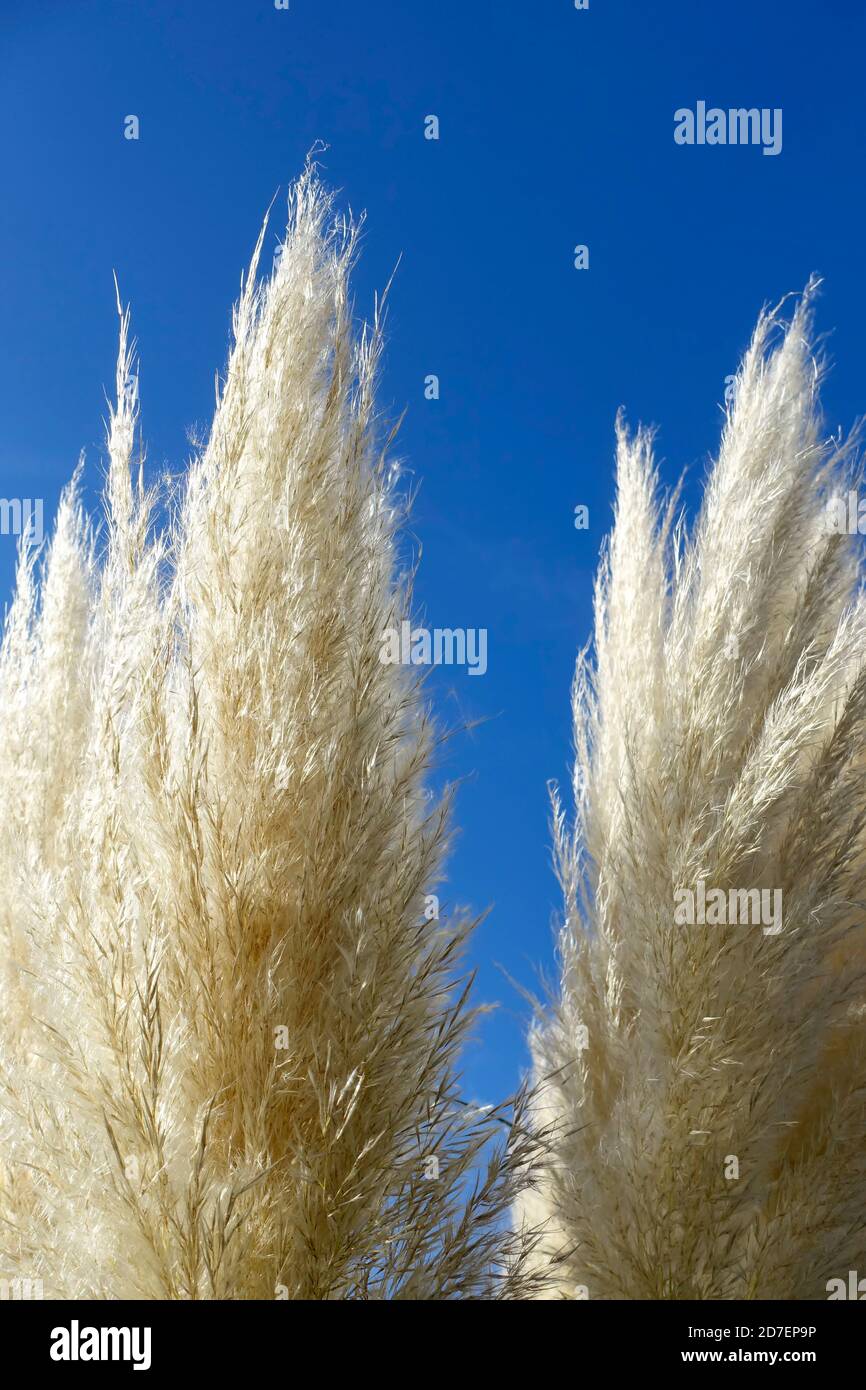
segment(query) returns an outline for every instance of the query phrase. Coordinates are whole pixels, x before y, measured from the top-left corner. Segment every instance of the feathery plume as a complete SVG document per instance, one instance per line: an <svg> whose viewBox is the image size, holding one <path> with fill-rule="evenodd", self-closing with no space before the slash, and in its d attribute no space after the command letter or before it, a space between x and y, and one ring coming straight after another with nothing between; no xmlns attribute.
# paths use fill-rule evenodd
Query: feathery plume
<svg viewBox="0 0 866 1390"><path fill-rule="evenodd" d="M547 1297L618 1299L820 1299L862 1259L866 1203L863 881L866 809L866 621L859 550L846 525L849 499L858 482L854 440L823 441L816 397L822 371L810 345L812 284L782 332L777 311L762 315L740 371L693 534L676 517L678 500L660 500L650 434L618 424L616 521L601 563L596 592L594 650L578 658L573 691L575 819L571 827L553 789L555 859L564 895L559 990L537 1019L531 1041L539 1092L535 1114L556 1129L537 1189L518 1205L519 1218L546 1225L537 1263L548 1270Z"/></svg>
<svg viewBox="0 0 866 1390"><path fill-rule="evenodd" d="M311 165L290 193L288 229L271 275L258 278L263 228L234 314L234 343L209 436L165 525L138 453L138 380L127 311L121 311L117 391L109 425L105 550L99 561L72 483L39 578L33 552L25 547L0 657L7 754L2 764L3 1006L0 1012L0 1273L41 1280L49 1298L282 1299L517 1297L524 1289L521 1247L504 1220L534 1144L516 1114L507 1146L500 1115L462 1106L455 1060L475 1016L456 968L471 923L458 916L428 922L424 910L448 844L449 806L424 789L437 741L413 673L379 660L383 632L407 615L411 594L397 572L398 492L373 404L382 325L355 334L347 289L359 228L337 220Z"/></svg>

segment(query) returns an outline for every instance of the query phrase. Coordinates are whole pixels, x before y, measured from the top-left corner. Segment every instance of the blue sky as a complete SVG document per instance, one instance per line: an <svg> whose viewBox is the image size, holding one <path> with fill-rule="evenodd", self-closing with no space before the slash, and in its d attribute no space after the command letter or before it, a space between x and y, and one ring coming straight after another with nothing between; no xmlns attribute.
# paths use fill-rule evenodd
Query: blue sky
<svg viewBox="0 0 866 1390"><path fill-rule="evenodd" d="M762 303L802 287L813 270L826 277L818 314L834 366L824 397L829 426L848 425L863 408L863 62L866 19L856 0L735 0L723 5L594 1L582 12L569 0L292 0L286 13L267 0L76 0L76 4L3 0L0 97L3 197L0 201L0 496L45 498L46 519L84 448L91 503L99 486L106 396L113 379L116 326L112 269L131 305L141 358L144 434L152 467L181 469L188 456L187 430L206 425L228 344L229 310L266 206L322 140L321 173L368 222L354 290L363 315L402 257L392 293L381 403L395 415L408 408L399 450L421 486L412 529L424 548L417 593L429 625L488 628L488 674L435 671L429 687L443 723L484 722L450 743L445 771L464 780L458 803L459 838L442 898L490 911L474 942L480 997L501 1003L466 1058L466 1094L491 1102L515 1086L525 1065L526 1005L505 975L532 987L539 966L551 970L557 890L550 868L546 780L567 777L570 750L568 694L575 652L588 633L593 571L610 516L614 414L657 424L665 480L690 469L689 507L718 437L722 396ZM674 110L697 104L783 109L783 151L674 144ZM0 536L0 586L10 595L14 539ZM440 117L440 141L424 140L424 116ZM440 376L441 400L424 400L427 374ZM126 115L139 116L140 140L123 139ZM572 525L578 502L591 509L587 532ZM577 243L589 245L589 270L573 268Z"/></svg>

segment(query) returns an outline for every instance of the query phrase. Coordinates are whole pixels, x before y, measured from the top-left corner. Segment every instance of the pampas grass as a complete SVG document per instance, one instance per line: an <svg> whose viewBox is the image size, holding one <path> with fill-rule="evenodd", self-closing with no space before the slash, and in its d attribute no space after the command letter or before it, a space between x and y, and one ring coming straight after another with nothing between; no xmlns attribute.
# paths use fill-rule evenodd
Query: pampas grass
<svg viewBox="0 0 866 1390"><path fill-rule="evenodd" d="M448 847L448 801L434 802L424 783L437 742L413 674L379 661L382 632L407 617L410 594L395 569L399 501L373 404L381 325L355 335L347 289L358 229L337 220L311 166L291 192L287 235L270 276L257 280L264 228L234 314L234 343L209 436L162 526L164 500L145 486L138 448L138 384L127 313L122 313L116 399L110 418L104 546L82 514L75 480L63 499L45 562L24 547L0 656L0 696L4 713L0 1053L0 1274L42 1279L46 1297L183 1299L502 1298L525 1292L520 1245L503 1221L529 1157L530 1138L498 1111L485 1115L461 1102L455 1059L475 1016L455 969L470 923L457 917L428 922L423 911Z"/></svg>
<svg viewBox="0 0 866 1390"><path fill-rule="evenodd" d="M763 314L741 368L694 532L684 531L676 498L660 501L650 434L618 426L616 520L597 579L594 649L578 659L573 694L575 754L573 826L554 791L555 856L565 900L558 990L532 1031L538 1120L557 1127L538 1189L520 1204L519 1219L545 1223L545 1245L537 1257L551 1297L603 1299L825 1299L828 1281L863 1266L866 1207L866 1048L863 917L866 711L866 624L859 541L828 525L834 502L858 484L852 441L823 441L816 402L821 368L810 345L812 285L785 327L776 312ZM782 891L781 928L675 921L675 904L702 882L709 889Z"/></svg>

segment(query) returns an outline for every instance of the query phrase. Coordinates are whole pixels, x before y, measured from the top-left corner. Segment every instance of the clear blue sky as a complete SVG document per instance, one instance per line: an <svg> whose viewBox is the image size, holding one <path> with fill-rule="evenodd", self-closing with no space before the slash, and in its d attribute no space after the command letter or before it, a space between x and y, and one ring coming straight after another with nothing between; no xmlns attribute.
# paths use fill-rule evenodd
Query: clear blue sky
<svg viewBox="0 0 866 1390"><path fill-rule="evenodd" d="M581 13L567 0L293 0L285 13L268 0L0 0L0 138L3 196L0 200L0 496L44 496L48 516L83 447L89 488L99 487L106 390L111 390L116 330L112 269L132 307L142 363L143 427L152 466L183 467L189 426L206 424L228 345L229 309L265 209L317 140L328 142L321 172L368 221L355 298L365 314L402 254L391 302L382 402L396 414L408 406L400 450L422 485L413 527L424 548L418 595L430 625L488 628L488 675L436 672L430 688L444 722L487 721L450 745L447 772L466 779L457 804L461 836L450 866L446 898L491 911L474 942L481 997L502 1003L466 1060L466 1095L492 1102L514 1086L525 1064L526 1007L499 969L532 986L538 965L550 969L557 890L550 870L546 779L567 776L570 751L568 695L575 651L588 632L593 569L611 515L613 418L622 403L633 421L657 422L665 479L691 468L690 503L718 434L725 376L734 371L761 303L802 287L813 270L826 276L818 314L836 364L825 395L829 425L849 424L866 402L863 362L864 15L857 0L731 0L728 4L594 1ZM696 104L783 108L783 149L680 147L673 142L674 110ZM15 541L0 537L0 586L10 593ZM440 142L423 140L424 116L441 118ZM441 400L424 401L426 374L441 376ZM590 246L590 270L573 269L575 244ZM575 504L590 506L590 530L573 529ZM124 116L139 115L140 141L123 139Z"/></svg>

